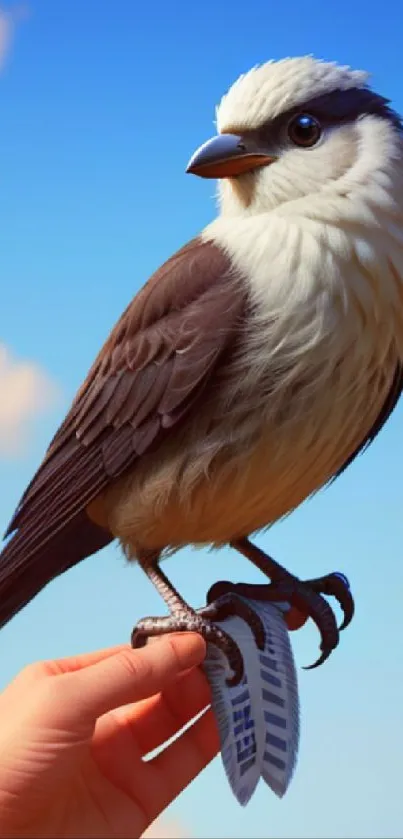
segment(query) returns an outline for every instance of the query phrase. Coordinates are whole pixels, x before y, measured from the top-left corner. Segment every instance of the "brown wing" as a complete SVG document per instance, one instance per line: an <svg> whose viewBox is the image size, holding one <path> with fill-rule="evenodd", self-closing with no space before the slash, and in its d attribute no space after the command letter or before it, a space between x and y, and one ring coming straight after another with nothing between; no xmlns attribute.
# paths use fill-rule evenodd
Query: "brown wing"
<svg viewBox="0 0 403 839"><path fill-rule="evenodd" d="M40 589L50 579L109 541L112 535L90 523L84 509L111 481L133 465L138 457L158 444L194 407L211 375L236 341L245 306L245 291L234 275L229 261L223 251L214 245L196 239L183 248L156 272L125 311L94 363L67 416L51 443L43 463L27 489L9 527L6 536L16 531L0 557L0 602L4 596L3 585L22 575L30 583L36 574Z"/></svg>

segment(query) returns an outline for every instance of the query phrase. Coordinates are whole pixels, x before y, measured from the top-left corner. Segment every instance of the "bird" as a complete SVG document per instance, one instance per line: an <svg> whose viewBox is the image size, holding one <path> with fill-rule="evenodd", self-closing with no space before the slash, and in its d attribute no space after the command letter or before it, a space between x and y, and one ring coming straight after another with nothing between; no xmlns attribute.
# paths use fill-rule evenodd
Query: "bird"
<svg viewBox="0 0 403 839"><path fill-rule="evenodd" d="M117 538L127 559L138 562L164 599L170 615L142 619L133 630L132 646L142 646L150 636L192 628L226 652L236 681L243 675L239 651L218 621L227 614L240 614L250 625L262 646L261 626L244 599L251 592L266 600L285 600L315 620L322 634L320 664L339 643L339 629L325 594L335 595L343 607L347 625L355 609L347 578L335 572L313 580L301 580L256 546L250 537L271 527L341 475L373 441L390 416L403 390L403 123L389 101L371 88L368 73L309 55L261 63L237 78L216 108L216 134L194 152L185 170L191 175L217 180L218 216L170 258L146 282L123 313L99 353L20 502L8 528L0 560L0 627L4 625L50 581ZM211 587L205 607L194 609L180 595L161 568L161 562L186 545L234 548L254 563L270 580L257 586L222 581Z"/></svg>

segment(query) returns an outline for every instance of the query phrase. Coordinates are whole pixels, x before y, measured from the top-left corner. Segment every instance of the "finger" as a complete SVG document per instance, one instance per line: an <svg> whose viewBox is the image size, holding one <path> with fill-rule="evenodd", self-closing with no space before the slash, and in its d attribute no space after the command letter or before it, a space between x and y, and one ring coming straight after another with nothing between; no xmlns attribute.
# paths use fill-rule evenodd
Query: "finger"
<svg viewBox="0 0 403 839"><path fill-rule="evenodd" d="M16 685L18 689L25 688L29 685L48 677L56 676L66 673L73 672L101 661L125 649L131 649L130 645L120 645L66 658L40 661L26 666L16 677L13 682L12 686Z"/></svg>
<svg viewBox="0 0 403 839"><path fill-rule="evenodd" d="M63 714L65 720L83 722L96 719L114 708L144 699L161 691L182 671L198 665L204 658L206 649L204 640L194 632L166 636L158 643L136 650L125 648L104 660L76 672L64 674L53 681L58 686L61 706L57 717Z"/></svg>
<svg viewBox="0 0 403 839"><path fill-rule="evenodd" d="M110 647L66 658L57 659L53 661L44 662L44 665L49 667L50 671L57 675L62 673L73 672L89 667L111 657L125 650L130 651L132 647L128 644L123 644L112 647Z"/></svg>
<svg viewBox="0 0 403 839"><path fill-rule="evenodd" d="M97 742L102 744L104 749L108 748L108 743L112 749L116 744L116 721L122 728L124 733L130 738L131 742L135 741L140 754L145 755L157 748L179 732L184 726L211 703L211 691L205 675L199 668L195 668L169 684L162 693L132 705L122 707L100 719L96 734Z"/></svg>
<svg viewBox="0 0 403 839"><path fill-rule="evenodd" d="M74 672L89 667L115 655L124 650L131 650L129 643L102 649L70 657L52 660L47 660L40 663L48 675L59 675L65 673Z"/></svg>

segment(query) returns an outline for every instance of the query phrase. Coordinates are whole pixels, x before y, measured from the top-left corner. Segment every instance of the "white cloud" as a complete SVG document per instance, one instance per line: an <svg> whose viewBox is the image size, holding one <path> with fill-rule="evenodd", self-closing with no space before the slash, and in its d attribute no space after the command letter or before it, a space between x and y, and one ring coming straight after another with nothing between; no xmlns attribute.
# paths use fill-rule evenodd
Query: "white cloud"
<svg viewBox="0 0 403 839"><path fill-rule="evenodd" d="M12 7L6 11L5 9L0 7L0 70L2 69L9 52L13 37L15 28L17 23L28 16L29 10L27 5L20 4Z"/></svg>
<svg viewBox="0 0 403 839"><path fill-rule="evenodd" d="M0 70L3 66L11 43L13 27L13 20L11 15L7 14L4 10L0 9Z"/></svg>
<svg viewBox="0 0 403 839"><path fill-rule="evenodd" d="M4 344L0 343L0 457L14 457L23 453L29 436L29 425L36 417L51 407L55 403L57 390L55 385L44 371L32 361L18 360L13 357L8 349Z"/></svg>

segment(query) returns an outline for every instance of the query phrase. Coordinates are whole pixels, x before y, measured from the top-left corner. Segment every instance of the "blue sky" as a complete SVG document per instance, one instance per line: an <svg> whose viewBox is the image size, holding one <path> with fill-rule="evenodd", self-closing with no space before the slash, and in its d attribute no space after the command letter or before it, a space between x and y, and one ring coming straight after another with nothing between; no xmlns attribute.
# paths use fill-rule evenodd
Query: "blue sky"
<svg viewBox="0 0 403 839"><path fill-rule="evenodd" d="M156 0L148 6L129 0L57 0L33 0L25 14L16 14L14 39L0 76L0 339L17 357L38 363L60 390L55 405L32 424L29 446L21 455L0 459L0 529L4 529L23 490L103 340L127 302L160 263L214 217L214 185L185 175L184 170L192 151L213 133L214 105L239 73L266 59L309 53L372 71L374 86L403 112L401 22L397 1L375 6L360 1L274 3L206 0L201 4ZM403 678L402 629L403 571L403 463L402 404L374 445L340 480L258 541L302 577L337 569L347 572L357 599L357 617L330 661L320 670L300 674L302 741L296 776L286 798L279 803L267 788L260 788L245 811L232 799L218 758L171 808L196 837L402 837L403 811L401 794ZM3 686L25 663L44 657L67 655L125 641L139 616L161 612L161 602L138 568L128 568L114 546L53 583L0 634L0 682ZM170 561L171 576L191 603L200 605L210 584L217 578L258 580L257 574L229 550L218 554L184 551ZM312 626L292 636L298 665L312 662L319 641ZM3 1L3 11L17 8Z"/></svg>

